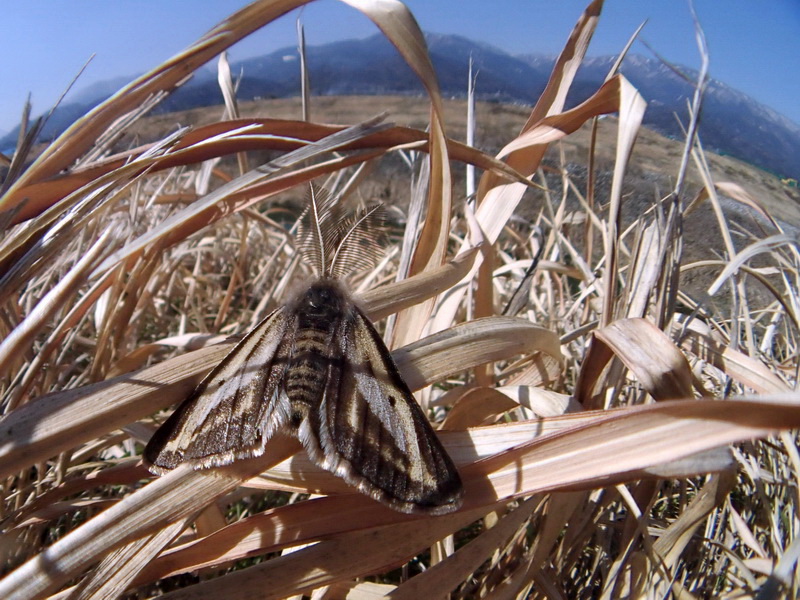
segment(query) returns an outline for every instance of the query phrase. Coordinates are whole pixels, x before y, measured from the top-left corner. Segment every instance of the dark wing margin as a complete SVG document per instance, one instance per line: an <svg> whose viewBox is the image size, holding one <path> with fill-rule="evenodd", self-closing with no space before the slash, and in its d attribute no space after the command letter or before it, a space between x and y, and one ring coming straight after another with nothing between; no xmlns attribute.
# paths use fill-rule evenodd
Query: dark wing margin
<svg viewBox="0 0 800 600"><path fill-rule="evenodd" d="M330 368L325 393L316 418L312 417L309 425L317 431L319 448L312 448L303 440L311 457L323 467L336 473L363 492L403 513L444 514L459 509L463 494L463 487L457 470L401 376L387 348L369 320L355 305L351 305L336 337L344 358Z"/></svg>
<svg viewBox="0 0 800 600"><path fill-rule="evenodd" d="M274 311L245 336L209 374L156 432L146 446L144 456L152 472L162 474L186 461L196 468L225 465L238 458L257 456L263 453L265 444L275 431L288 420L288 401L281 394L281 385L296 329L291 313L285 307Z"/></svg>

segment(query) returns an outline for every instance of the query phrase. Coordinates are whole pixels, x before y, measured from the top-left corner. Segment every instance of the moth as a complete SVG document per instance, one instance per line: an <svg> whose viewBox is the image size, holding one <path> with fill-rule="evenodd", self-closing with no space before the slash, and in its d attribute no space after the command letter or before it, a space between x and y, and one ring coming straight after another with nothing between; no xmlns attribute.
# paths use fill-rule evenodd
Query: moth
<svg viewBox="0 0 800 600"><path fill-rule="evenodd" d="M343 478L347 483L397 511L408 513L443 514L457 510L464 494L459 474L401 375L378 332L348 292L341 278L347 273L373 264L380 251L378 236L381 207L376 205L344 219L336 199L321 189L312 187L308 206L297 234L302 254L314 267L317 277L250 331L199 385L154 434L143 453L151 471L161 475L185 461L198 469L226 465L237 459L261 455L270 438L280 430L298 438L314 464Z"/></svg>

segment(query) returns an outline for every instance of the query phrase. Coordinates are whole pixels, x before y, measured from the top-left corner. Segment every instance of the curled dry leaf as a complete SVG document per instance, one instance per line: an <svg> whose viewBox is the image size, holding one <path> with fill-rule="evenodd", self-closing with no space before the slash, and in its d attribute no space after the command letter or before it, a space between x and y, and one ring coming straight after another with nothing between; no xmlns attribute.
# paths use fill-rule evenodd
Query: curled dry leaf
<svg viewBox="0 0 800 600"><path fill-rule="evenodd" d="M688 398L692 397L691 371L685 357L670 339L650 322L643 319L625 319L616 321L605 327L594 332L594 340L582 368L576 396L583 406L588 407L593 406L593 391L600 381L601 374L612 356L616 356L632 371L643 388L657 400Z"/></svg>
<svg viewBox="0 0 800 600"><path fill-rule="evenodd" d="M790 391L790 387L762 363L748 356L743 353L721 343L709 334L704 334L696 329L690 329L681 344L685 349L701 359L710 363L735 380L758 393L765 394L785 393Z"/></svg>

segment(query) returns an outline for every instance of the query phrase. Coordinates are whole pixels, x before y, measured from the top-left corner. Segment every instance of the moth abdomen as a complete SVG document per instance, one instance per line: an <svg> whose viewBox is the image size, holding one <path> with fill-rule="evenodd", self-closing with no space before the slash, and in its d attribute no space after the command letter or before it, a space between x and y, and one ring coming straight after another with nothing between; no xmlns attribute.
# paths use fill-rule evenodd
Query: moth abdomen
<svg viewBox="0 0 800 600"><path fill-rule="evenodd" d="M295 415L299 413L307 414L308 409L319 406L332 370L341 369L344 358L334 338L346 308L346 299L338 284L324 279L310 285L297 301L295 312L297 325L291 357L284 380L284 387L292 407L292 422L296 421Z"/></svg>
<svg viewBox="0 0 800 600"><path fill-rule="evenodd" d="M339 356L331 356L329 336L319 337L317 331L299 330L297 336L295 348L285 376L285 388L287 395L292 402L298 401L313 405L318 404L324 390L328 372L331 364L341 360Z"/></svg>

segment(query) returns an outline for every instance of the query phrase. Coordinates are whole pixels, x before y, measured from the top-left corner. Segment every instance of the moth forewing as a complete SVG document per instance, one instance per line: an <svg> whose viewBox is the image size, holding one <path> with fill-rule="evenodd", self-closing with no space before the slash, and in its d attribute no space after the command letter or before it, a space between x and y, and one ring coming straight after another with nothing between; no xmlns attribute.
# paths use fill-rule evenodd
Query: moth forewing
<svg viewBox="0 0 800 600"><path fill-rule="evenodd" d="M460 506L463 490L458 472L407 385L400 375L390 353L372 324L357 306L353 305L349 321L350 329L339 339L350 355L349 364L353 366L352 377L355 381L353 395L367 405L369 411L375 415L372 426L363 431L361 435L378 437L371 441L378 459L372 458L365 463L376 472L382 488L367 491L374 497L401 511L439 514L452 511ZM353 415L358 411L347 411L346 415Z"/></svg>
<svg viewBox="0 0 800 600"><path fill-rule="evenodd" d="M291 316L284 307L270 314L236 345L230 352L201 382L194 391L156 432L145 447L144 457L153 473L163 474L183 462L188 462L197 468L225 465L238 458L252 457L262 454L266 443L277 428L288 419L288 406L280 394L280 385L286 366L286 357L292 340Z"/></svg>
<svg viewBox="0 0 800 600"><path fill-rule="evenodd" d="M318 277L299 292L293 300L260 323L220 363L154 435L144 452L153 472L162 473L185 461L199 469L227 464L238 458L260 455L271 436L280 429L298 438L315 464L340 476L356 488L398 511L432 514L448 513L459 508L463 492L459 474L410 391L378 333L337 278L348 268L359 268L375 256L380 211L372 206L350 219L339 219L335 199L312 192L304 226L299 234L304 255L317 267Z"/></svg>

